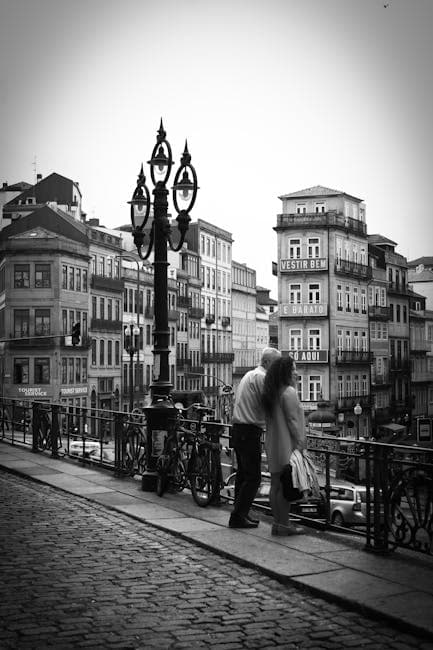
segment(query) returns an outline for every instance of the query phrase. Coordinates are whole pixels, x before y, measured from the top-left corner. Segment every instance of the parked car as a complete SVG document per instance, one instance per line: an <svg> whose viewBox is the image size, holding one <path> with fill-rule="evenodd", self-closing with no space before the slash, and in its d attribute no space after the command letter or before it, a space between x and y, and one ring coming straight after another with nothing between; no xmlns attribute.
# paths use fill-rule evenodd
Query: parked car
<svg viewBox="0 0 433 650"><path fill-rule="evenodd" d="M307 502L297 502L291 504L290 510L292 514L315 519L321 519L325 518L325 503L323 497L310 497ZM262 481L255 498L254 503L264 506L270 507L270 473L262 473ZM236 473L232 473L225 481L220 495L234 498L234 488Z"/></svg>
<svg viewBox="0 0 433 650"><path fill-rule="evenodd" d="M366 486L358 485L345 481L339 481L333 480L330 485L329 503L330 509L330 522L339 526L366 525L366 521L367 491ZM371 490L371 511L373 507L373 495ZM324 496L326 489L322 488Z"/></svg>
<svg viewBox="0 0 433 650"><path fill-rule="evenodd" d="M95 452L100 454L101 444L99 441L86 439L84 442L84 457L89 458L90 453ZM77 457L83 457L83 440L74 440L69 442L69 455Z"/></svg>
<svg viewBox="0 0 433 650"><path fill-rule="evenodd" d="M96 448L89 452L89 459L99 463L102 461L103 464L114 465L115 459L115 452L114 448L110 447L103 447L101 452L100 448Z"/></svg>

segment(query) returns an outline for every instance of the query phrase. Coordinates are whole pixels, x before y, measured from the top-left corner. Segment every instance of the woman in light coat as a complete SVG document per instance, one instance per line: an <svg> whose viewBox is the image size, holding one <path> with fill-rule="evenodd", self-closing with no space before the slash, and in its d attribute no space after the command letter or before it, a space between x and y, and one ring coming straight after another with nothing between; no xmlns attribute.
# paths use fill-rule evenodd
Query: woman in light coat
<svg viewBox="0 0 433 650"><path fill-rule="evenodd" d="M274 521L272 528L272 535L288 535L300 533L302 529L295 526L289 522L290 503L284 498L280 479L283 468L289 464L290 456L295 449L305 449L306 439L303 410L300 404L295 387L297 376L295 362L292 357L286 356L277 358L269 367L266 375L262 400L266 416L266 428L265 445L271 481L270 499Z"/></svg>

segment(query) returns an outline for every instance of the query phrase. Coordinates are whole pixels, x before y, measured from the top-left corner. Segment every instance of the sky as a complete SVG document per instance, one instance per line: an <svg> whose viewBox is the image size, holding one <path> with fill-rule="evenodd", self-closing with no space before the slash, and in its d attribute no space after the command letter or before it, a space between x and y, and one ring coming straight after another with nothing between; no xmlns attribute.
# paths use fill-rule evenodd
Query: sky
<svg viewBox="0 0 433 650"><path fill-rule="evenodd" d="M233 233L233 259L257 270L257 283L270 289L276 299L276 279L270 271L277 256L276 220L282 206L279 196L319 184L348 193L365 201L368 234L379 233L398 243L396 251L410 259L433 255L433 159L433 0L74 0L0 0L0 183L35 182L36 174L58 173L79 182L85 211L110 229L129 223L129 204L141 163L150 159L161 117L177 164L187 139L200 188L191 217L203 219Z"/></svg>

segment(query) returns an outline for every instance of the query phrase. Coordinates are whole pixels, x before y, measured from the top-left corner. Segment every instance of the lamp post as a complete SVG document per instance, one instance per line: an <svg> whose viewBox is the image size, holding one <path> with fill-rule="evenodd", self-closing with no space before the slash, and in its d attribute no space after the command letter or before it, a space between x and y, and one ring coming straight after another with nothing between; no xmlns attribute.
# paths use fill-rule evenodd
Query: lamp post
<svg viewBox="0 0 433 650"><path fill-rule="evenodd" d="M172 386L169 374L168 280L167 244L175 252L180 250L184 242L191 218L189 214L195 202L198 188L196 175L186 143L179 167L175 175L172 190L173 203L177 214L176 220L180 237L176 245L172 238L172 228L168 217L167 184L173 163L171 147L166 138L166 133L161 119L156 142L149 161L151 178L153 185L153 220L149 221L151 202L142 164L131 202L131 217L133 237L140 259L147 259L153 250L155 319L153 352L154 358L151 391L151 405L145 409L147 425L147 467L142 479L142 490L154 490L156 483L156 459L161 452L164 438L175 410L169 398Z"/></svg>
<svg viewBox="0 0 433 650"><path fill-rule="evenodd" d="M125 348L130 355L130 363L129 378L134 377L131 368L133 361L133 356L136 351L137 353L137 364L140 364L140 314L141 310L140 293L140 262L135 257L121 254L113 258L119 260L121 266L123 260L134 262L137 266L136 287L136 301L135 305L136 321L136 328L138 328L138 339L136 348L129 343L128 340L131 330L126 327L124 331L125 335ZM131 412L133 408L133 391L131 387L132 382L130 380L129 397L129 411ZM133 341L131 337L129 341ZM131 349L133 350L131 355Z"/></svg>
<svg viewBox="0 0 433 650"><path fill-rule="evenodd" d="M354 414L357 419L356 440L358 441L360 436L359 435L359 420L363 410L359 402L354 406ZM358 446L359 445L355 445L355 480L359 482L359 459L358 452L359 454Z"/></svg>
<svg viewBox="0 0 433 650"><path fill-rule="evenodd" d="M139 338L140 330L138 326L135 322L132 322L124 328L125 341L125 348L129 354L130 358L129 371L129 412L132 412L134 405L134 383L133 360L135 352L139 352ZM138 337L137 346L134 345L134 338Z"/></svg>

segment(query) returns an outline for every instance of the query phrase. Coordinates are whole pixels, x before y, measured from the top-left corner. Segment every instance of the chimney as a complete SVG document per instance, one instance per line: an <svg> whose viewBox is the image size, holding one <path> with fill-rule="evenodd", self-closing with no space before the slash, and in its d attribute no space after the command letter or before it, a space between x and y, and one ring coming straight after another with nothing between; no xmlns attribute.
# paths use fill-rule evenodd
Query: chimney
<svg viewBox="0 0 433 650"><path fill-rule="evenodd" d="M8 184L7 182L3 182L2 190L3 188L3 190L7 190Z"/></svg>
<svg viewBox="0 0 433 650"><path fill-rule="evenodd" d="M38 184L42 179L42 174L38 173L36 177L36 180Z"/></svg>

